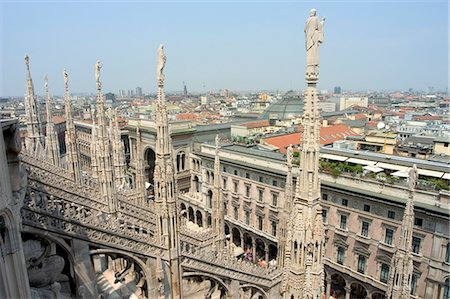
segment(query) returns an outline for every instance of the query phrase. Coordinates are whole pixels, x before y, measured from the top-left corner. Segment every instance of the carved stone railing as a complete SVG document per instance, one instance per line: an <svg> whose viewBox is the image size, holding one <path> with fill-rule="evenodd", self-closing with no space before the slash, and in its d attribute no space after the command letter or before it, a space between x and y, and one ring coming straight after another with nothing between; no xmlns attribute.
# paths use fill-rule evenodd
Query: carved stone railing
<svg viewBox="0 0 450 299"><path fill-rule="evenodd" d="M226 255L219 257L214 254L211 250L205 249L200 249L193 246L182 246L181 250L182 256L182 267L189 269L193 269L197 271L205 272L224 277L250 283L264 287L270 287L277 283L280 277L281 271L275 267L261 267L255 264L249 262L237 260L234 256Z"/></svg>
<svg viewBox="0 0 450 299"><path fill-rule="evenodd" d="M212 243L214 239L215 235L212 229L207 229L200 231L195 231L191 229L188 228L185 224L181 223L179 228L180 234L180 238L185 240L189 242L190 243L199 245L202 244L205 246ZM181 219L181 221L185 221L187 219Z"/></svg>

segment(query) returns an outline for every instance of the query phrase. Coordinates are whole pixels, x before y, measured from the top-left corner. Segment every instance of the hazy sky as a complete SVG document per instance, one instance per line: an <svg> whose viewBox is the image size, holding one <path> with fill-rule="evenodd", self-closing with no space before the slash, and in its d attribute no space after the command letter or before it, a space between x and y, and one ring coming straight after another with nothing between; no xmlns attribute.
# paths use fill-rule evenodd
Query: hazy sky
<svg viewBox="0 0 450 299"><path fill-rule="evenodd" d="M304 25L311 8L317 8L319 17L326 16L325 39L320 50L321 61L319 89L331 89L339 84L344 90L386 90L426 89L429 85L443 91L448 85L448 19L449 9L447 1L426 1L420 2L392 1L288 1L215 2L211 1L173 2L70 2L50 1L4 2L0 1L1 33L0 96L15 96L25 94L25 67L23 58L26 53L30 56L31 71L37 94L44 94L43 76L48 74L51 93L61 94L63 89L62 70L68 68L71 92L95 92L94 63L99 59L103 63L102 74L104 92L126 90L141 86L144 92L154 92L156 88L156 62L158 45L164 42L167 59L166 70L166 91L182 90L182 81L186 82L189 91L228 89L233 90L272 90L305 89L304 70L305 66Z"/></svg>

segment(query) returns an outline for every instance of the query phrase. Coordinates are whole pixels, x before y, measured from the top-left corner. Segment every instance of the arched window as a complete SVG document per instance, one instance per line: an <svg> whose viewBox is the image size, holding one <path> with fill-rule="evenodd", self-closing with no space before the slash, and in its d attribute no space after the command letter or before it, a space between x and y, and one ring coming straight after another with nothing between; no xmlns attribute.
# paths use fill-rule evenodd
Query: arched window
<svg viewBox="0 0 450 299"><path fill-rule="evenodd" d="M212 208L212 202L213 192L210 190L208 190L207 195L207 206L210 208Z"/></svg>
<svg viewBox="0 0 450 299"><path fill-rule="evenodd" d="M176 163L177 171L178 172L185 170L185 153L183 152L179 152L177 155L176 159Z"/></svg>
<svg viewBox="0 0 450 299"><path fill-rule="evenodd" d="M443 299L450 299L450 284L449 279L446 279L445 282L444 288Z"/></svg>

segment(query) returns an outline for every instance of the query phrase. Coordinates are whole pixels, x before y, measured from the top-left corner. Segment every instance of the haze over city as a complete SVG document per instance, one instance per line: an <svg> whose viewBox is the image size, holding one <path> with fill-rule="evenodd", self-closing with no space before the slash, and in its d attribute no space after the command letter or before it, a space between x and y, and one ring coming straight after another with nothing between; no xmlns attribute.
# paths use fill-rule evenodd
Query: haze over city
<svg viewBox="0 0 450 299"><path fill-rule="evenodd" d="M304 50L303 25L311 4L306 2L166 2L98 2L94 3L78 2L2 2L0 6L2 19L1 46L0 96L21 96L25 93L23 56L29 54L37 94L42 95L44 91L43 76L48 74L52 94L63 94L62 70L66 68L70 75L72 92L95 92L94 63L100 59L103 64L103 85L105 92L142 86L144 93L155 92L155 67L154 52L160 43L164 43L167 55L166 91L181 91L185 82L190 92L223 89L239 91L304 89ZM326 18L325 46L320 53L323 63L318 88L331 90L335 85L347 90L425 90L432 85L435 90L445 91L448 85L448 1L418 2L321 2L314 5Z"/></svg>

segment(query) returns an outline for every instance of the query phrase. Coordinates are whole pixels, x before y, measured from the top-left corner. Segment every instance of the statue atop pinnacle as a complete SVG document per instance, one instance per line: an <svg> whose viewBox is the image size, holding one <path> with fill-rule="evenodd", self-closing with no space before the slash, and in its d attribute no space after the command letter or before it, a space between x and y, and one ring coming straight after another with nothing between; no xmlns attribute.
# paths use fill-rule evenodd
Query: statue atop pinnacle
<svg viewBox="0 0 450 299"><path fill-rule="evenodd" d="M325 20L324 16L320 22L318 18L316 9L311 9L310 13L310 17L307 19L304 30L305 34L306 58L306 79L308 83L313 83L317 82L318 78L319 70L319 44L323 42L324 35L323 34L323 28Z"/></svg>

